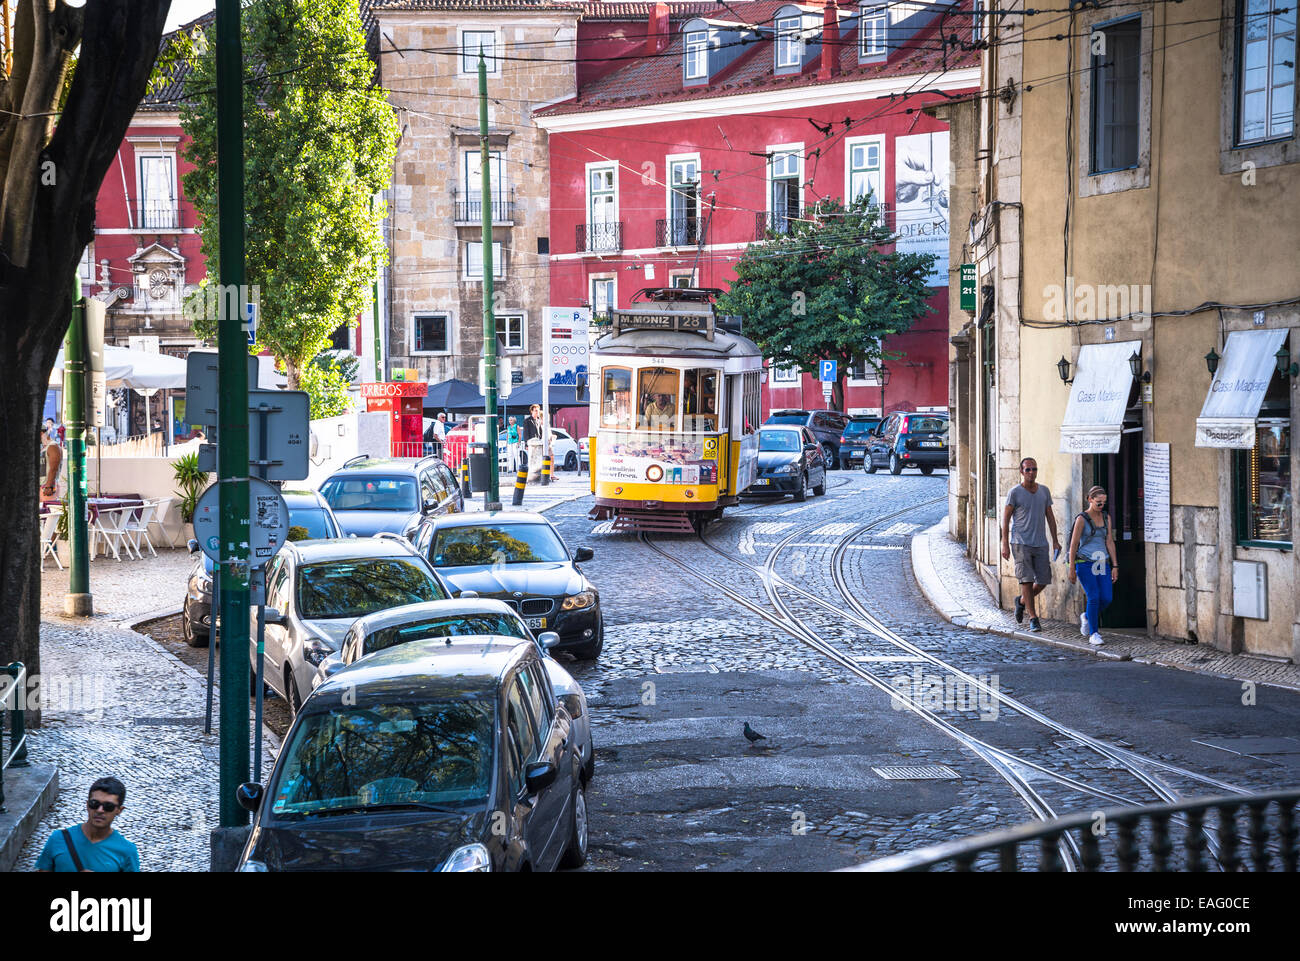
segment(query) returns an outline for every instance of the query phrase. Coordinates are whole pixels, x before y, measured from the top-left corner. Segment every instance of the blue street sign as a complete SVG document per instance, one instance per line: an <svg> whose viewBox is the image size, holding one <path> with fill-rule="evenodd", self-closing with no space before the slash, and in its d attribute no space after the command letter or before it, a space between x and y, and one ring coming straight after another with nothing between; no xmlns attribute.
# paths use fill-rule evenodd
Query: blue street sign
<svg viewBox="0 0 1300 961"><path fill-rule="evenodd" d="M823 382L835 382L837 379L837 360L823 360L819 362L819 380Z"/></svg>

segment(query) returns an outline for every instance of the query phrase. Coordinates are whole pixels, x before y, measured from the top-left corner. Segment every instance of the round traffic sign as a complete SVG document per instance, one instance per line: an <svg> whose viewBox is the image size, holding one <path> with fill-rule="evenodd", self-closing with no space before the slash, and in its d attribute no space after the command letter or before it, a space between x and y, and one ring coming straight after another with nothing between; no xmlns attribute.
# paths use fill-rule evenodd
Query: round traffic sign
<svg viewBox="0 0 1300 961"><path fill-rule="evenodd" d="M289 523L288 508L279 490L269 483L257 478L249 478L248 536L241 538L241 547L246 544L250 565L258 567L270 560L286 540ZM204 554L216 562L221 562L222 556L219 523L219 484L212 484L200 497L195 508L193 523L196 537Z"/></svg>

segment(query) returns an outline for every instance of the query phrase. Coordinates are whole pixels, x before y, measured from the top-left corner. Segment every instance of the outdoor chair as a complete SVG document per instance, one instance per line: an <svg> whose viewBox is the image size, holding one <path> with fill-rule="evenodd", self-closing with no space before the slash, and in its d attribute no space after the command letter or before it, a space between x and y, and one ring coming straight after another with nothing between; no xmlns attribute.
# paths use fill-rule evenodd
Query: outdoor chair
<svg viewBox="0 0 1300 961"><path fill-rule="evenodd" d="M175 498L171 497L165 497L157 500L154 513L148 523L151 526L156 528L160 543L165 540L170 548L176 548L173 536L169 534L166 528L166 519L171 506ZM179 525L177 531L183 531L183 525Z"/></svg>
<svg viewBox="0 0 1300 961"><path fill-rule="evenodd" d="M97 542L101 537L104 542L104 553L106 557L110 551L116 560L121 561L120 551L125 550L130 557L130 546L127 532L123 528L125 516L135 508L110 508L97 510L94 523L91 528L91 557L96 556Z"/></svg>
<svg viewBox="0 0 1300 961"><path fill-rule="evenodd" d="M156 507L155 502L146 500L139 508L129 508L123 509L123 520L121 528L125 535L129 546L134 552L138 559L142 559L141 540L150 550L152 556L157 556L156 551L148 535L148 528L152 520Z"/></svg>
<svg viewBox="0 0 1300 961"><path fill-rule="evenodd" d="M45 557L51 554L60 572L64 569L57 550L58 525L63 512L52 510L44 516L41 532L41 569L44 570Z"/></svg>

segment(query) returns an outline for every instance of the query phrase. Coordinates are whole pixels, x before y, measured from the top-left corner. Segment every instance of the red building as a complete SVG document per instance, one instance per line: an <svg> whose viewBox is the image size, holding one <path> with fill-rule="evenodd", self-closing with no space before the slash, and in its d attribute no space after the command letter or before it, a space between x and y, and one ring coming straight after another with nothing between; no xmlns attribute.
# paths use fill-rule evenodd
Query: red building
<svg viewBox="0 0 1300 961"><path fill-rule="evenodd" d="M871 195L881 201L902 247L940 255L931 279L933 309L907 333L885 340L884 349L902 358L887 363L886 410L948 406L947 125L920 112L925 104L978 89L979 74L971 11L956 4L795 4L769 0L738 0L724 4L593 4L579 26L577 97L536 111L534 120L550 134L551 170L550 284L552 305L626 306L640 288L669 285L727 288L744 248L770 231L784 233L822 199ZM764 408L826 406L813 375L773 369L764 388ZM881 389L874 371L856 370L846 382L845 410L866 413L881 408ZM638 9L646 15L634 28L626 21Z"/></svg>

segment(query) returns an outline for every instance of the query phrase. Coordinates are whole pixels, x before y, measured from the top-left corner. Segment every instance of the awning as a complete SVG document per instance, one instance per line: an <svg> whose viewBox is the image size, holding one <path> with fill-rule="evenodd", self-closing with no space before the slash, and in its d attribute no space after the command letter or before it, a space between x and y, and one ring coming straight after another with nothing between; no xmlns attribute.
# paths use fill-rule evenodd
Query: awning
<svg viewBox="0 0 1300 961"><path fill-rule="evenodd" d="M128 387L143 391L161 389L181 389L186 387L186 360L168 355L106 345L104 349L104 369L106 386L110 388ZM51 388L63 388L64 355L60 349L48 383Z"/></svg>
<svg viewBox="0 0 1300 961"><path fill-rule="evenodd" d="M1115 453L1119 450L1123 421L1132 386L1133 376L1129 361L1133 354L1141 352L1141 341L1124 341L1081 346L1076 365L1076 371L1064 420L1061 429L1061 452L1076 454L1093 453Z"/></svg>
<svg viewBox="0 0 1300 961"><path fill-rule="evenodd" d="M1223 353L1200 415L1197 419L1195 445L1199 447L1248 449L1255 446L1256 421L1276 364L1275 354L1286 338L1287 329L1264 329L1230 332Z"/></svg>

